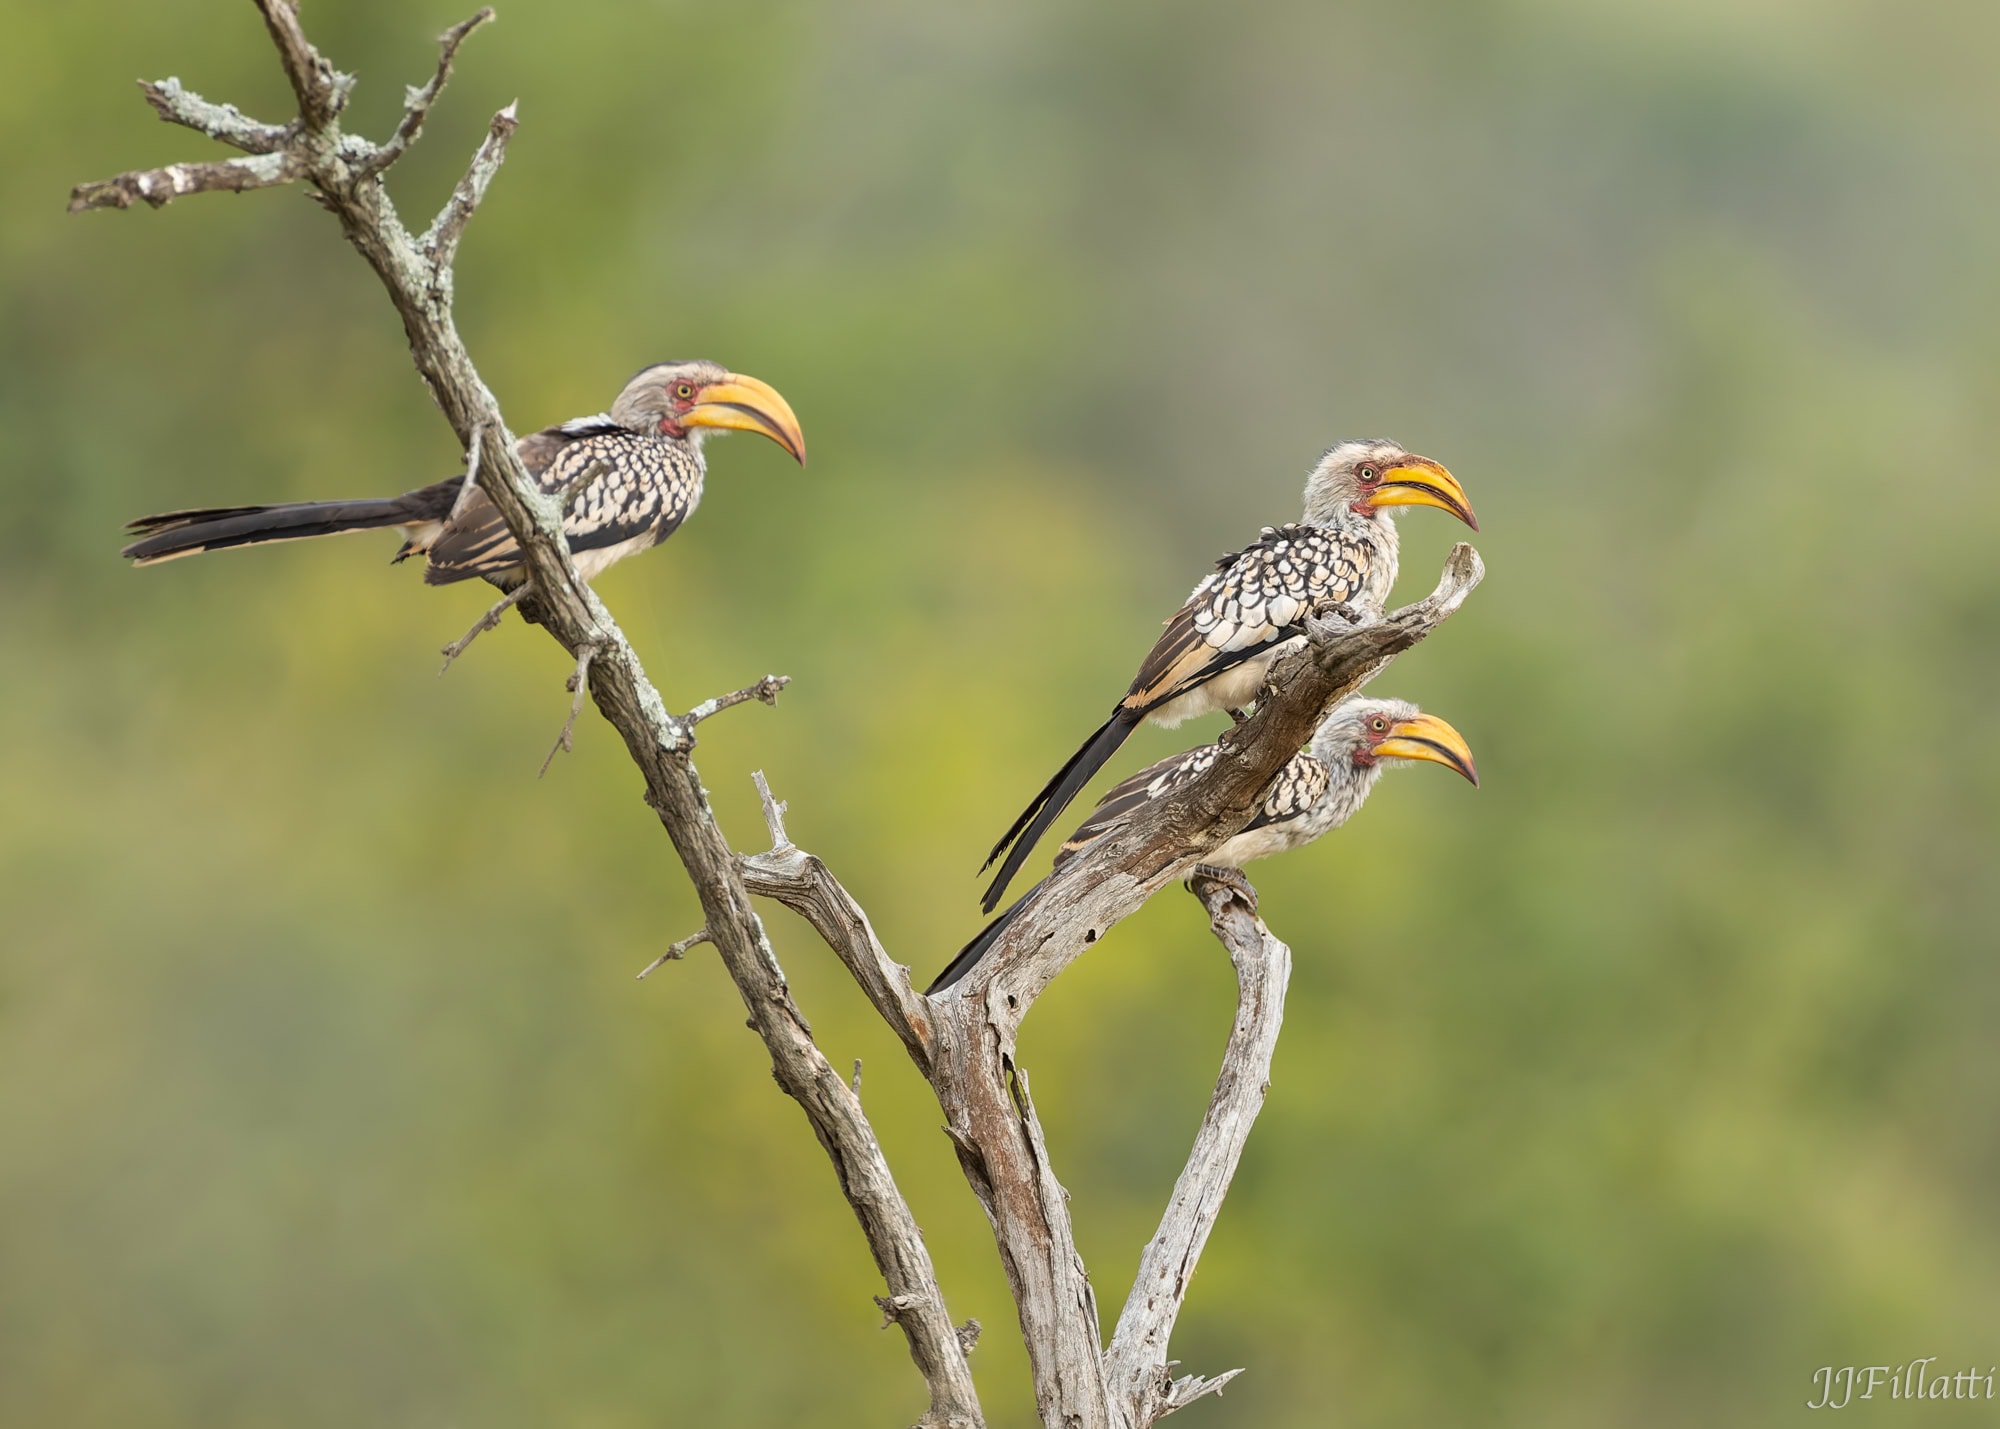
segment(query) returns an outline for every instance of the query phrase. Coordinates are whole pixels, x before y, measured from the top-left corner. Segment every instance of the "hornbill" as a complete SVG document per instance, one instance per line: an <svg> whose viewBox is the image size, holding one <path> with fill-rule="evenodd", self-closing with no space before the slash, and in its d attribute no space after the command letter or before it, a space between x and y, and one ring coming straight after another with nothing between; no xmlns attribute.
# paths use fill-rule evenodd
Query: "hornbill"
<svg viewBox="0 0 2000 1429"><path fill-rule="evenodd" d="M1384 439L1342 441L1327 451L1307 477L1302 523L1264 529L1256 543L1223 557L1173 616L1110 716L1048 782L991 850L981 871L1006 855L981 904L991 914L1039 838L1142 721L1172 727L1199 715L1226 709L1233 715L1256 696L1272 661L1298 647L1306 617L1325 604L1346 604L1369 618L1378 617L1396 576L1398 537L1393 517L1396 506L1425 505L1446 510L1476 530L1478 525L1461 486L1443 466Z"/></svg>
<svg viewBox="0 0 2000 1429"><path fill-rule="evenodd" d="M1245 827L1206 855L1194 872L1222 878L1250 894L1239 870L1250 861L1304 846L1343 824L1361 808L1384 769L1410 761L1431 761L1455 770L1477 787L1478 778L1471 751L1462 736L1447 722L1404 700L1356 697L1341 702L1321 724L1305 749L1284 765L1265 788L1258 812ZM1135 812L1189 784L1211 767L1223 748L1216 742L1159 762L1117 784L1059 849L1054 862L1057 870L1092 842L1124 824ZM925 990L933 996L962 979L1047 883L1046 878L980 931Z"/></svg>
<svg viewBox="0 0 2000 1429"><path fill-rule="evenodd" d="M618 560L665 540L693 511L700 500L705 472L702 441L711 431L744 430L763 434L804 464L804 439L790 405L769 384L699 359L651 365L630 379L606 413L569 421L519 439L515 450L543 491L567 498L563 529L579 573L588 581ZM439 585L479 576L512 593L527 579L518 546L485 492L454 476L395 497L172 511L132 521L128 529L141 537L121 552L139 566L206 551L388 527L401 528L405 540L392 561L424 555L426 584Z"/></svg>

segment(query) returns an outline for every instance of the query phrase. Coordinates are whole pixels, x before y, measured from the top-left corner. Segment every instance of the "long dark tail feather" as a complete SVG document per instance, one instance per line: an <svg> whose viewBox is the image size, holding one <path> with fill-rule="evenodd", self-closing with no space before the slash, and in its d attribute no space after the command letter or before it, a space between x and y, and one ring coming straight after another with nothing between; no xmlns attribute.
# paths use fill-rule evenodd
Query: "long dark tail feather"
<svg viewBox="0 0 2000 1429"><path fill-rule="evenodd" d="M454 479L396 497L382 499L289 503L273 505L183 510L139 518L128 525L128 531L140 537L120 553L139 566L200 552L263 543L296 540L443 518L458 482Z"/></svg>
<svg viewBox="0 0 2000 1429"><path fill-rule="evenodd" d="M1038 884L1001 914L992 920L955 956L926 989L926 996L934 996L963 979L980 960L1045 885Z"/></svg>
<svg viewBox="0 0 2000 1429"><path fill-rule="evenodd" d="M1050 780L994 848L981 871L1006 852L1005 860L982 900L982 909L989 914L996 908L1015 874L1046 830L1126 740L1139 721L1121 708L1110 717Z"/></svg>

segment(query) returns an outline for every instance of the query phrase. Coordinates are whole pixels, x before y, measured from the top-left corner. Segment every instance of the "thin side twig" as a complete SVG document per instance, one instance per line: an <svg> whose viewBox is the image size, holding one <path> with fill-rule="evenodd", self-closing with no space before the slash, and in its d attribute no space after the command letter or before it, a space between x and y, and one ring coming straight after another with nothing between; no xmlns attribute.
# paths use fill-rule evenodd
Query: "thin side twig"
<svg viewBox="0 0 2000 1429"><path fill-rule="evenodd" d="M490 122L489 131L451 195L422 238L420 243L439 279L448 274L465 229L505 159L506 149L518 126L518 101L513 101L496 113Z"/></svg>
<svg viewBox="0 0 2000 1429"><path fill-rule="evenodd" d="M570 710L560 733L538 771L538 778L545 776L558 753L572 752L575 725L588 698L588 676L591 663L598 652L596 645L585 644L578 651L576 668L565 685L573 694Z"/></svg>
<svg viewBox="0 0 2000 1429"><path fill-rule="evenodd" d="M123 209L140 200L157 209L180 197L203 192L241 192L289 183L301 172L289 154L278 152L221 160L177 163L154 169L122 173L111 178L79 184L73 188L67 209L72 213L104 208Z"/></svg>
<svg viewBox="0 0 2000 1429"><path fill-rule="evenodd" d="M498 627L507 611L531 593L533 582L523 582L491 607L459 638L441 649L445 659L439 671L441 677L482 633Z"/></svg>
<svg viewBox="0 0 2000 1429"><path fill-rule="evenodd" d="M233 105L213 103L186 89L176 77L156 82L139 81L143 96L163 121L189 128L249 154L269 154L285 147L296 133L295 127L265 124L249 118Z"/></svg>
<svg viewBox="0 0 2000 1429"><path fill-rule="evenodd" d="M379 174L395 162L419 136L433 106L448 82L458 49L472 32L496 16L489 5L445 32L439 37L440 55L433 77L423 87L406 87L404 114L392 135L359 169L364 174Z"/></svg>
<svg viewBox="0 0 2000 1429"><path fill-rule="evenodd" d="M779 693L790 683L791 677L772 674L767 674L755 683L742 689L703 701L679 719L684 727L691 728L721 712L752 700L760 701L768 706L775 706Z"/></svg>
<svg viewBox="0 0 2000 1429"><path fill-rule="evenodd" d="M473 496L479 489L478 484L486 427L484 422L476 423L466 448L466 471L445 522L447 529L457 522L469 506Z"/></svg>
<svg viewBox="0 0 2000 1429"><path fill-rule="evenodd" d="M709 930L705 924L701 929L672 944L635 976L635 980L642 980L669 961L680 960L691 947L712 941Z"/></svg>

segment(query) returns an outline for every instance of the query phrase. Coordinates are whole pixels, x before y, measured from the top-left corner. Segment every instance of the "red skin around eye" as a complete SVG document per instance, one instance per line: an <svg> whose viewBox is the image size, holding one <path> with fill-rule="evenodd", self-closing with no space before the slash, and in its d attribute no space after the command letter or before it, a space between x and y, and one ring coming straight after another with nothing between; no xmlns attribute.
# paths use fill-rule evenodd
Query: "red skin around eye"
<svg viewBox="0 0 2000 1429"><path fill-rule="evenodd" d="M662 418L657 428L663 434L678 438L686 436L686 430L676 419L674 413ZM695 394L682 398L677 391L669 391L669 397L676 414L685 412L694 405Z"/></svg>

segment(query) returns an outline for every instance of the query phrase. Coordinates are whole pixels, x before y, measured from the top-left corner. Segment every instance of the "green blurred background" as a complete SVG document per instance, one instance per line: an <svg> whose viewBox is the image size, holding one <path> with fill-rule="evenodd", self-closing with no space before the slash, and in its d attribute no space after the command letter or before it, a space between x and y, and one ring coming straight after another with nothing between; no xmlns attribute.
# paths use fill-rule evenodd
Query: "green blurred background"
<svg viewBox="0 0 2000 1429"><path fill-rule="evenodd" d="M435 208L496 106L519 96L523 129L462 256L459 321L518 429L596 410L647 360L709 355L777 384L810 434L808 472L763 442L717 446L700 518L600 586L677 708L777 669L792 690L705 726L699 762L732 836L761 844L748 772L761 767L903 960L929 972L975 928L973 869L995 833L1121 689L1152 631L1215 554L1296 511L1303 470L1332 438L1385 432L1451 465L1477 502L1490 577L1460 617L1377 685L1453 719L1479 752L1480 791L1432 770L1402 776L1339 838L1258 870L1266 915L1299 960L1272 1094L1175 1339L1188 1369L1251 1368L1188 1425L1762 1426L1802 1421L1821 1364L2000 1361L2000 974L1995 967L2000 482L1998 12L1991 5L1850 0L1429 0L1322 5L512 2L466 52L459 79L393 186L413 221ZM587 718L576 754L533 778L565 707L561 653L514 624L439 681L436 652L485 601L386 567L388 536L230 554L134 574L115 557L123 519L169 506L399 491L457 466L374 278L297 190L65 218L70 183L215 149L152 120L130 81L167 74L274 119L290 97L247 4L1 3L0 100L0 1423L17 1426L881 1425L913 1420L922 1396L835 1181L709 955L631 979L700 916L615 739ZM1188 897L1169 892L1059 981L1023 1045L1108 1326L1202 1110L1233 1003L1227 967ZM917 1077L804 926L771 912L780 953L829 1056L866 1060L865 1100L929 1236L954 1313L987 1324L974 1364L995 1423L1028 1424L1033 1398L994 1249ZM379 137L460 3L309 5L314 36L361 80L352 122ZM1427 590L1457 527L1425 512L1406 520L1404 595ZM1937 1423L1992 1423L1985 1405L1869 1408ZM1135 738L1120 771L1215 731Z"/></svg>

